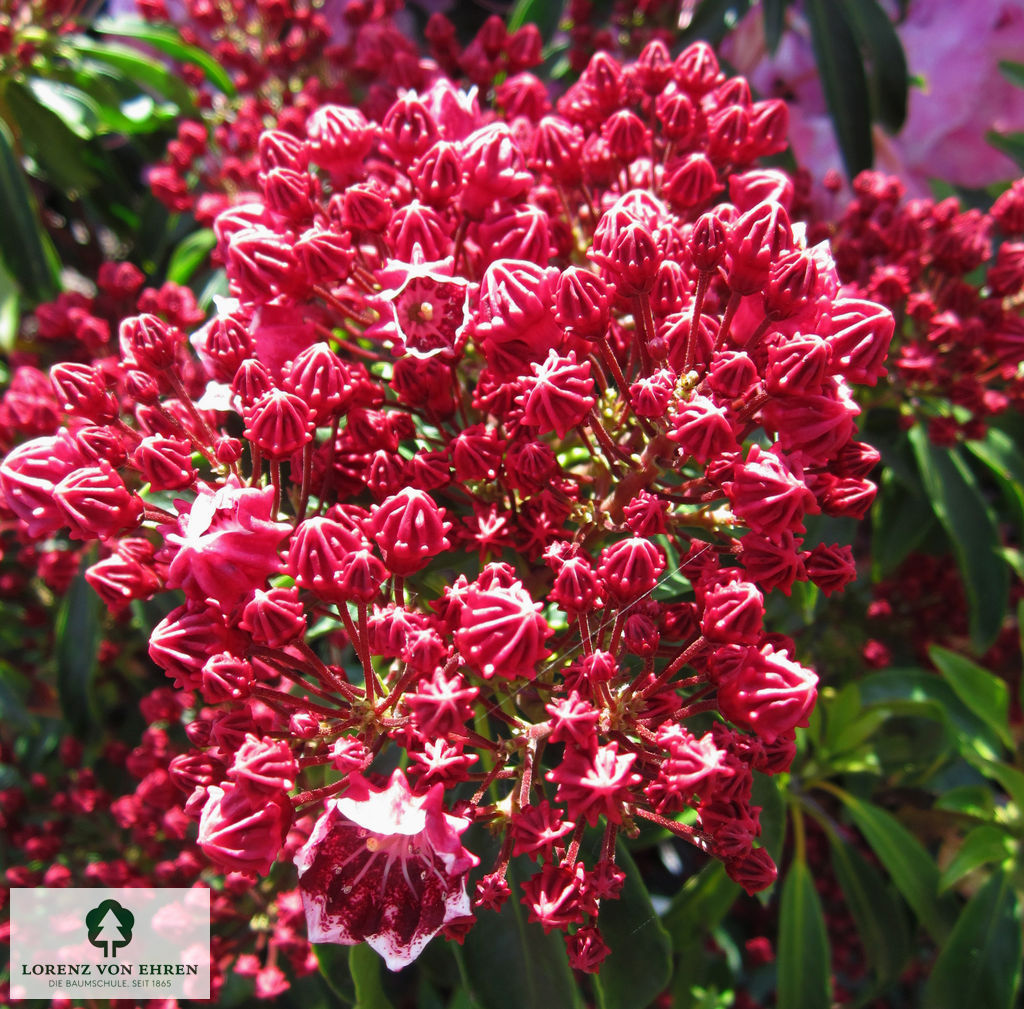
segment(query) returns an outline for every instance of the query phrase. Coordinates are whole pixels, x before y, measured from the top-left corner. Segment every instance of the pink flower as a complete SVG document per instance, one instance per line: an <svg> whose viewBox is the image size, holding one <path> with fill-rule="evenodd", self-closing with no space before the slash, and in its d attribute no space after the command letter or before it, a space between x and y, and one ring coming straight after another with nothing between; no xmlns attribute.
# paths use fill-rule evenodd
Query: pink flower
<svg viewBox="0 0 1024 1009"><path fill-rule="evenodd" d="M390 971L398 970L412 962L447 923L471 914L470 900L466 890L466 875L479 861L459 840L471 819L446 813L441 802L444 787L438 782L424 795L414 796L402 771L395 769L387 786L377 790L356 773L344 797L328 802L326 812L319 818L308 841L294 858L298 870L310 941L353 945L364 941L383 957Z"/></svg>
<svg viewBox="0 0 1024 1009"><path fill-rule="evenodd" d="M272 521L273 490L233 486L229 483L215 492L203 485L188 511L178 518L178 531L166 531L166 542L173 555L168 570L167 588L184 588L188 596L199 601L211 600L223 606L232 606L262 586L267 576L278 571L281 565L277 552L278 546L290 531L290 525Z"/></svg>

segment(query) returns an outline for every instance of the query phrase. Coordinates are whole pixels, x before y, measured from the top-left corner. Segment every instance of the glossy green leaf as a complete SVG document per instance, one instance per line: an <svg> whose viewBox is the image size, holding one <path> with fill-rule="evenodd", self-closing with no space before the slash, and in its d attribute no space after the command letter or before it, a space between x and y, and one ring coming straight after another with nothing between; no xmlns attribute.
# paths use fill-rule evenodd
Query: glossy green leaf
<svg viewBox="0 0 1024 1009"><path fill-rule="evenodd" d="M871 551L872 577L877 581L891 574L915 549L935 525L935 518L930 504L924 496L909 488L889 467L882 469L878 495L871 510L872 547Z"/></svg>
<svg viewBox="0 0 1024 1009"><path fill-rule="evenodd" d="M747 13L751 7L751 0L700 0L695 4L685 4L680 6L679 26L682 31L678 38L683 44L700 38L714 46L724 38Z"/></svg>
<svg viewBox="0 0 1024 1009"><path fill-rule="evenodd" d="M205 228L194 232L177 245L171 257L167 270L167 279L181 285L187 284L198 270L207 262L210 253L216 244L216 236L212 229Z"/></svg>
<svg viewBox="0 0 1024 1009"><path fill-rule="evenodd" d="M977 754L967 751L965 755L966 759L978 770L987 777L998 782L1024 816L1024 773L1004 761L987 759Z"/></svg>
<svg viewBox="0 0 1024 1009"><path fill-rule="evenodd" d="M234 96L236 90L230 76L212 55L197 47L186 44L181 38L177 30L169 25L156 25L128 17L98 19L91 28L99 34L135 38L183 64L193 64L201 68L210 83L229 96Z"/></svg>
<svg viewBox="0 0 1024 1009"><path fill-rule="evenodd" d="M855 35L844 12L844 7L829 0L807 0L804 9L811 31L811 38L818 70L821 78L827 104L848 176L852 178L861 171L871 167L873 160L870 99L867 79Z"/></svg>
<svg viewBox="0 0 1024 1009"><path fill-rule="evenodd" d="M936 514L952 543L969 601L972 645L980 653L986 651L998 634L1008 607L1009 577L1006 566L996 552L1001 543L996 522L975 478L958 449L942 449L931 444L924 426L918 424L909 434L925 488Z"/></svg>
<svg viewBox="0 0 1024 1009"><path fill-rule="evenodd" d="M15 684L15 677L12 670L0 663L0 723L15 730L20 734L31 731L34 726L32 717L27 710L19 690Z"/></svg>
<svg viewBox="0 0 1024 1009"><path fill-rule="evenodd" d="M863 801L843 792L842 799L852 819L922 924L936 942L942 942L951 930L955 914L955 904L948 898L938 897L939 870L923 846L895 817L874 804Z"/></svg>
<svg viewBox="0 0 1024 1009"><path fill-rule="evenodd" d="M57 689L62 712L75 736L86 737L96 728L98 716L94 694L94 679L101 636L99 599L85 580L84 572L88 562L83 559L82 568L73 580L58 612L55 629L56 643Z"/></svg>
<svg viewBox="0 0 1024 1009"><path fill-rule="evenodd" d="M381 956L363 942L349 948L349 966L356 994L355 1005L356 1009L393 1009L392 1005L385 993L382 985L381 974L384 963Z"/></svg>
<svg viewBox="0 0 1024 1009"><path fill-rule="evenodd" d="M698 873L690 877L673 899L662 919L663 924L672 938L677 951L695 941L702 942L702 937L717 927L742 891L740 886L728 877L721 862L713 861Z"/></svg>
<svg viewBox="0 0 1024 1009"><path fill-rule="evenodd" d="M1016 614L1018 627L1018 633L1022 657L1024 657L1024 599L1018 602ZM1021 675L1018 685L1018 700L1023 710L1024 708L1024 675Z"/></svg>
<svg viewBox="0 0 1024 1009"><path fill-rule="evenodd" d="M620 898L602 903L597 925L611 951L593 982L601 1009L645 1009L668 985L672 972L672 942L654 909L644 881L624 844L617 845L616 862L627 875Z"/></svg>
<svg viewBox="0 0 1024 1009"><path fill-rule="evenodd" d="M156 60L148 58L137 50L125 45L114 42L92 40L84 36L76 36L70 43L80 56L105 64L124 74L138 86L142 86L171 101L181 109L190 109L194 107L194 98L191 90L181 77Z"/></svg>
<svg viewBox="0 0 1024 1009"><path fill-rule="evenodd" d="M553 2L549 0L517 0L508 17L507 25L510 32L514 31L528 23L532 23L536 25L545 44L549 42L557 31L562 14L562 4Z"/></svg>
<svg viewBox="0 0 1024 1009"><path fill-rule="evenodd" d="M350 948L330 943L323 943L312 946L317 959L320 973L333 993L347 1006L355 1005L356 991L350 966Z"/></svg>
<svg viewBox="0 0 1024 1009"><path fill-rule="evenodd" d="M45 108L56 114L72 133L84 140L89 140L100 131L101 117L96 102L87 94L78 88L63 82L34 77L30 77L25 80L26 86L36 100Z"/></svg>
<svg viewBox="0 0 1024 1009"><path fill-rule="evenodd" d="M555 1005L569 1009L579 1006L579 995L567 958L562 938L558 932L545 933L539 924L527 921L527 908L519 902L521 880L532 874L532 864L520 859L513 862L508 875L513 894L498 913L481 911L462 948L455 948L456 955L462 962L470 995L482 1009L547 1009Z"/></svg>
<svg viewBox="0 0 1024 1009"><path fill-rule="evenodd" d="M948 866L944 869L940 877L940 891L944 891L956 885L963 877L985 865L1003 862L1013 854L1013 839L1003 830L993 825L979 825L967 834Z"/></svg>
<svg viewBox="0 0 1024 1009"><path fill-rule="evenodd" d="M909 76L905 52L892 21L877 0L843 0L843 7L858 41L870 62L870 82L877 120L892 132L897 132L905 122L907 111Z"/></svg>
<svg viewBox="0 0 1024 1009"><path fill-rule="evenodd" d="M763 16L765 43L769 52L774 55L779 47L785 23L785 15L789 0L763 0Z"/></svg>
<svg viewBox="0 0 1024 1009"><path fill-rule="evenodd" d="M990 470L999 482L1005 497L1015 515L1018 528L1024 537L1024 455L1020 452L1012 438L1005 432L997 428L989 428L984 439L966 443L969 451Z"/></svg>
<svg viewBox="0 0 1024 1009"><path fill-rule="evenodd" d="M848 843L829 830L828 834L832 865L851 914L857 926L857 933L875 976L876 987L880 990L900 976L911 951L910 938L905 907L894 895L880 874L857 850L856 846Z"/></svg>
<svg viewBox="0 0 1024 1009"><path fill-rule="evenodd" d="M996 809L993 790L987 785L964 785L949 790L937 798L934 804L935 810L943 810L974 819L991 821L995 819Z"/></svg>
<svg viewBox="0 0 1024 1009"><path fill-rule="evenodd" d="M97 185L98 178L84 157L86 148L80 136L55 112L42 103L24 83L14 80L7 84L4 94L7 104L17 123L25 152L36 164L49 182L73 196L79 195Z"/></svg>
<svg viewBox="0 0 1024 1009"><path fill-rule="evenodd" d="M932 969L924 991L923 1009L963 1009L968 1006L990 1009L1012 1009L1021 977L1022 948L1021 903L1008 872L1002 869L996 872L967 904Z"/></svg>
<svg viewBox="0 0 1024 1009"><path fill-rule="evenodd" d="M34 301L44 301L54 297L59 289L59 261L50 239L41 226L34 200L15 150L12 136L6 124L0 119L0 204L4 209L4 222L0 230L0 253L7 271L17 282L25 293ZM5 315L9 315L10 307L4 307Z"/></svg>
<svg viewBox="0 0 1024 1009"><path fill-rule="evenodd" d="M778 989L778 1005L791 1009L829 1009L830 1003L830 960L829 943L820 901L814 886L812 875L805 862L797 860L791 865L782 890L779 923L779 938L777 955Z"/></svg>
<svg viewBox="0 0 1024 1009"><path fill-rule="evenodd" d="M1018 166L1024 167L1024 132L999 133L991 130L985 133L985 140L991 145L1006 154L1016 162Z"/></svg>
<svg viewBox="0 0 1024 1009"><path fill-rule="evenodd" d="M753 772L752 804L761 807L759 818L761 829L760 842L777 864L781 861L782 849L786 833L787 811L785 795L785 785L778 775L766 775L759 772Z"/></svg>
<svg viewBox="0 0 1024 1009"><path fill-rule="evenodd" d="M0 354L6 355L10 353L14 347L18 333L20 320L19 307L19 295L17 283L0 260Z"/></svg>
<svg viewBox="0 0 1024 1009"><path fill-rule="evenodd" d="M936 645L929 648L929 656L965 706L985 722L1002 740L1009 749L1015 744L1009 726L1009 691L1005 682L963 656Z"/></svg>
<svg viewBox="0 0 1024 1009"><path fill-rule="evenodd" d="M860 680L859 687L865 707L877 708L892 715L908 715L927 718L945 724L960 752L967 754L974 753L986 759L998 759L1002 749L999 737L961 701L947 682L938 675L918 669L892 668L883 672L870 674Z"/></svg>
<svg viewBox="0 0 1024 1009"><path fill-rule="evenodd" d="M1010 81L1020 87L1024 87L1024 63L1007 60L1000 60L998 63L999 70Z"/></svg>

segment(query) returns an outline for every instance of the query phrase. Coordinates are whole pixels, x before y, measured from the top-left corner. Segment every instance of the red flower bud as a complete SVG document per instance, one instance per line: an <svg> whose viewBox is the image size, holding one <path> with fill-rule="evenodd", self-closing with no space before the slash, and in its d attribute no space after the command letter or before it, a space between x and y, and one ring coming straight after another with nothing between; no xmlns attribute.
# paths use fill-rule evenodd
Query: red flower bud
<svg viewBox="0 0 1024 1009"><path fill-rule="evenodd" d="M554 430L559 438L564 438L570 429L581 423L595 403L593 380L590 375L590 361L577 364L575 351L569 351L568 356L562 356L552 349L543 364L532 364L533 378L522 380L526 389L516 401L523 407L523 423L539 429L541 434Z"/></svg>
<svg viewBox="0 0 1024 1009"><path fill-rule="evenodd" d="M271 389L247 411L245 436L258 447L266 458L277 461L285 460L312 440L315 423L312 411L305 401L298 396L280 389Z"/></svg>
<svg viewBox="0 0 1024 1009"><path fill-rule="evenodd" d="M184 341L184 334L154 315L143 314L125 319L120 325L119 338L122 357L127 365L134 366L154 375L173 367L179 345Z"/></svg>
<svg viewBox="0 0 1024 1009"><path fill-rule="evenodd" d="M242 629L251 632L254 642L274 648L280 648L300 637L306 629L304 608L298 597L298 588L274 588L266 591L257 588L252 598L246 605L239 625Z"/></svg>
<svg viewBox="0 0 1024 1009"><path fill-rule="evenodd" d="M471 667L488 680L496 675L509 680L520 678L534 679L536 672L536 664L550 654L543 643L553 632L541 614L541 604L535 602L519 582L508 587L493 587L486 591L474 586L468 590L454 637L456 646Z"/></svg>
<svg viewBox="0 0 1024 1009"><path fill-rule="evenodd" d="M71 527L71 537L81 539L106 538L139 525L144 507L140 498L130 493L119 476L106 461L94 466L82 467L68 474L53 489L54 499L64 513Z"/></svg>
<svg viewBox="0 0 1024 1009"><path fill-rule="evenodd" d="M182 439L151 436L142 440L132 454L132 464L138 468L143 479L156 491L179 489L191 486L196 481L197 473L192 463L192 444Z"/></svg>
<svg viewBox="0 0 1024 1009"><path fill-rule="evenodd" d="M706 42L694 42L681 52L673 64L672 75L677 84L686 92L699 98L718 85L721 77L718 61L711 47Z"/></svg>
<svg viewBox="0 0 1024 1009"><path fill-rule="evenodd" d="M606 547L602 552L597 573L603 585L603 595L620 606L633 601L651 591L657 585L658 579L665 566L665 559L661 550L652 542L642 537L634 536Z"/></svg>
<svg viewBox="0 0 1024 1009"><path fill-rule="evenodd" d="M404 577L422 569L431 557L450 547L447 534L453 526L445 520L445 509L439 508L430 496L422 491L408 487L383 502L374 512L372 536L380 548L386 566L393 574Z"/></svg>
<svg viewBox="0 0 1024 1009"><path fill-rule="evenodd" d="M63 409L99 424L107 424L118 416L118 404L113 395L106 390L102 376L98 369L88 365L68 362L54 365L50 370L50 380L54 391Z"/></svg>

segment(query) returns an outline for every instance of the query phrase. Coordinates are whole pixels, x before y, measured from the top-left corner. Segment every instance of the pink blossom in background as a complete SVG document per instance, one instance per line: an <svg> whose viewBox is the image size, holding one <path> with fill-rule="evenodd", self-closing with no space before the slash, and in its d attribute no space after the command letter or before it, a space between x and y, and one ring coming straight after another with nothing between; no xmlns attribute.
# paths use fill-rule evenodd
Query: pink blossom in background
<svg viewBox="0 0 1024 1009"><path fill-rule="evenodd" d="M1015 163L986 142L988 131L1009 132L1024 129L1024 89L1012 85L997 68L1000 60L1024 61L1024 0L981 0L968 6L949 0L915 0L897 29L905 49L910 73L921 85L911 87L907 120L899 135L892 136L875 126L875 169L900 176L911 196L929 194L929 179L937 178L968 187L981 187L1016 176ZM815 66L808 25L798 10L791 11L786 32L774 57L768 54L764 40L762 10L758 5L725 41L724 54L763 97L782 96L789 102L791 142L795 156L819 184L829 170L844 171Z"/></svg>

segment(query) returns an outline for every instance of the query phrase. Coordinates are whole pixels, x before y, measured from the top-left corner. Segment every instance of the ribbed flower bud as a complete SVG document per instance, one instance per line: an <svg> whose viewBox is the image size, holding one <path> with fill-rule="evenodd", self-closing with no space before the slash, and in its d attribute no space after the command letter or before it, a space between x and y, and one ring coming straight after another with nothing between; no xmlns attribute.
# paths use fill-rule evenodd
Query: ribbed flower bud
<svg viewBox="0 0 1024 1009"><path fill-rule="evenodd" d="M303 399L282 389L271 389L246 413L246 425L245 436L258 447L266 458L277 461L286 459L312 440L315 425L312 411Z"/></svg>
<svg viewBox="0 0 1024 1009"><path fill-rule="evenodd" d="M99 370L87 364L67 362L54 365L50 370L50 382L62 408L79 416L100 424L108 423L118 416L118 404L113 395L106 390L102 375Z"/></svg>
<svg viewBox="0 0 1024 1009"><path fill-rule="evenodd" d="M404 577L422 569L430 558L451 546L446 535L453 526L445 520L446 511L438 506L427 493L413 488L406 488L381 503L374 513L372 536L380 548L386 566L393 574Z"/></svg>
<svg viewBox="0 0 1024 1009"><path fill-rule="evenodd" d="M122 321L119 331L119 340L122 357L128 365L133 365L148 373L154 374L170 369L174 365L178 348L184 340L184 333L150 313L130 317Z"/></svg>

